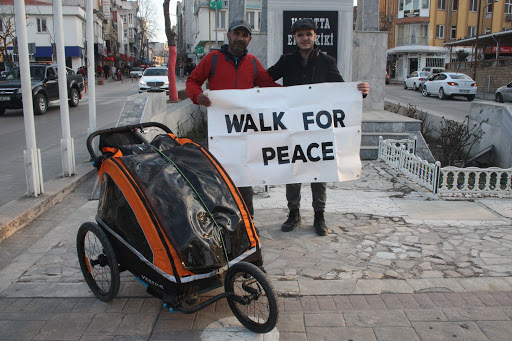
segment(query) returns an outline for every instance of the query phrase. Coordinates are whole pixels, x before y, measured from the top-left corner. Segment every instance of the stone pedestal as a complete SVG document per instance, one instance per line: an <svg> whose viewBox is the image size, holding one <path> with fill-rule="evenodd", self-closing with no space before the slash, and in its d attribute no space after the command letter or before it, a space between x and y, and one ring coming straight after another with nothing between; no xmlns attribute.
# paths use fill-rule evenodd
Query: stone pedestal
<svg viewBox="0 0 512 341"><path fill-rule="evenodd" d="M370 92L363 102L363 111L380 110L384 110L384 93L386 66L387 32L356 32L354 34L352 77L352 81L362 81L370 83Z"/></svg>

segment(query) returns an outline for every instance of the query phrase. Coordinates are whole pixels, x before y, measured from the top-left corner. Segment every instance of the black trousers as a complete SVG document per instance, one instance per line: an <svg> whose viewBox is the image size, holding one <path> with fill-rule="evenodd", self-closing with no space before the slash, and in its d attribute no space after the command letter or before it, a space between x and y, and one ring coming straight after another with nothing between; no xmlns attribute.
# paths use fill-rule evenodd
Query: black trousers
<svg viewBox="0 0 512 341"><path fill-rule="evenodd" d="M238 189L249 211L251 218L254 218L254 213L253 200L254 192L252 186L247 186L249 187L238 187Z"/></svg>
<svg viewBox="0 0 512 341"><path fill-rule="evenodd" d="M311 183L311 188L313 200L312 205L315 212L323 211L325 210L326 196L326 183L322 182L317 183ZM301 183L297 183L293 184L286 184L286 196L288 203L288 208L291 210L300 208L301 194L300 195L301 187Z"/></svg>

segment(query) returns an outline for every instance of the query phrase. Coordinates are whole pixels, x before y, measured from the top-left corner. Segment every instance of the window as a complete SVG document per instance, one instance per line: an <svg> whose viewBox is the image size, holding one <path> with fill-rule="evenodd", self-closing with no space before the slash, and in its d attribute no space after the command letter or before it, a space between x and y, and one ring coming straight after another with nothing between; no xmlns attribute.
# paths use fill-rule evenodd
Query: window
<svg viewBox="0 0 512 341"><path fill-rule="evenodd" d="M134 30L131 26L129 29L129 38L134 38Z"/></svg>
<svg viewBox="0 0 512 341"><path fill-rule="evenodd" d="M450 38L452 39L456 39L456 26L452 26L451 29L451 33Z"/></svg>
<svg viewBox="0 0 512 341"><path fill-rule="evenodd" d="M512 0L505 0L505 6L504 13L507 14L512 14Z"/></svg>
<svg viewBox="0 0 512 341"><path fill-rule="evenodd" d="M128 14L128 23L131 25L133 22L133 14Z"/></svg>
<svg viewBox="0 0 512 341"><path fill-rule="evenodd" d="M257 20L259 16L258 15L255 11L249 11L247 12L246 13L246 18L247 22L251 25L251 28L255 30L259 30L259 26Z"/></svg>
<svg viewBox="0 0 512 341"><path fill-rule="evenodd" d="M404 9L404 0L400 0L399 3L399 11L403 11Z"/></svg>
<svg viewBox="0 0 512 341"><path fill-rule="evenodd" d="M397 46L410 45L428 45L428 24L408 24L406 25L398 25L396 33L397 35Z"/></svg>
<svg viewBox="0 0 512 341"><path fill-rule="evenodd" d="M41 33L42 32L47 32L47 27L46 18L37 18L37 32Z"/></svg>
<svg viewBox="0 0 512 341"><path fill-rule="evenodd" d="M446 8L446 0L438 0L438 7L436 7L440 10L445 10Z"/></svg>
<svg viewBox="0 0 512 341"><path fill-rule="evenodd" d="M128 30L126 29L124 29L123 36L123 38L128 38Z"/></svg>
<svg viewBox="0 0 512 341"><path fill-rule="evenodd" d="M47 69L47 78L50 78L50 76L56 76L53 67L52 69L51 67Z"/></svg>
<svg viewBox="0 0 512 341"><path fill-rule="evenodd" d="M436 38L443 39L444 37L444 25L436 25Z"/></svg>
<svg viewBox="0 0 512 341"><path fill-rule="evenodd" d="M476 27L474 26L468 26L468 37L475 37L476 35Z"/></svg>
<svg viewBox="0 0 512 341"><path fill-rule="evenodd" d="M444 58L439 58L427 57L426 60L426 67L433 67L431 68L440 67L444 67ZM443 71L438 71L441 72Z"/></svg>
<svg viewBox="0 0 512 341"><path fill-rule="evenodd" d="M127 18L126 13L125 15L121 15L122 20L124 25L128 24L127 23Z"/></svg>
<svg viewBox="0 0 512 341"><path fill-rule="evenodd" d="M493 6L494 0L487 0L486 13L488 14L492 14L493 8Z"/></svg>
<svg viewBox="0 0 512 341"><path fill-rule="evenodd" d="M218 11L217 14L217 28L220 28L225 29L226 27L226 11Z"/></svg>
<svg viewBox="0 0 512 341"><path fill-rule="evenodd" d="M481 1L479 0L470 0L469 7L469 11L472 12L477 12L478 6L478 1Z"/></svg>
<svg viewBox="0 0 512 341"><path fill-rule="evenodd" d="M422 3L421 8L424 9L428 9L429 7L429 2L430 4L429 0L422 0Z"/></svg>
<svg viewBox="0 0 512 341"><path fill-rule="evenodd" d="M3 25L4 27L3 23L3 20L4 19L0 18L0 32L3 32L4 30Z"/></svg>
<svg viewBox="0 0 512 341"><path fill-rule="evenodd" d="M458 0L453 0L452 5L452 9L453 11L457 11L458 7Z"/></svg>

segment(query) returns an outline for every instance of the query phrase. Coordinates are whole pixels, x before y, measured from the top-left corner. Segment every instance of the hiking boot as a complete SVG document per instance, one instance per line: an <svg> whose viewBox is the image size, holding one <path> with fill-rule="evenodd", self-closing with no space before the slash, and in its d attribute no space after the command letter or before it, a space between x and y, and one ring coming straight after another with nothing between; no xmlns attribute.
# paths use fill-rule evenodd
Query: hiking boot
<svg viewBox="0 0 512 341"><path fill-rule="evenodd" d="M289 232L295 229L295 227L299 226L301 223L301 219L300 214L298 209L291 209L288 215L288 219L282 224L281 229L284 232Z"/></svg>
<svg viewBox="0 0 512 341"><path fill-rule="evenodd" d="M318 211L320 212L315 212L314 221L314 228L318 236L326 236L328 232L328 229L326 225L324 217L324 212L322 211Z"/></svg>

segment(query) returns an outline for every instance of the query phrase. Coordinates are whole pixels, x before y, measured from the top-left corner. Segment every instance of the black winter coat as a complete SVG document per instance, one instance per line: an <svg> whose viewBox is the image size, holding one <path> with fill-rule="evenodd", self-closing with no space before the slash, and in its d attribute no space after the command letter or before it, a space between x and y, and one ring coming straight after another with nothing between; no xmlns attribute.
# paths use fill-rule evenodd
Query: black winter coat
<svg viewBox="0 0 512 341"><path fill-rule="evenodd" d="M267 70L274 81L283 78L283 85L288 86L319 83L330 82L342 82L344 81L338 70L335 59L332 57L320 52L316 47L310 55L305 66L303 64L303 60L298 49L295 52L282 55L278 62Z"/></svg>

